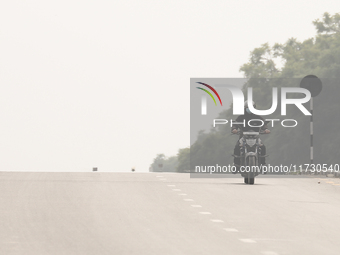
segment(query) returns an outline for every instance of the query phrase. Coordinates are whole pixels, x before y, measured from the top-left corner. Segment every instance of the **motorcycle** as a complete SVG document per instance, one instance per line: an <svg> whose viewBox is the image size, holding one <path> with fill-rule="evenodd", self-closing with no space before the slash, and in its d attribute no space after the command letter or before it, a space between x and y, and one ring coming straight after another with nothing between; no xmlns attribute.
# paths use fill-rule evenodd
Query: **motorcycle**
<svg viewBox="0 0 340 255"><path fill-rule="evenodd" d="M240 173L244 179L244 183L249 184L254 184L255 180L255 177L262 173L262 167L260 163L260 158L269 156L267 155L261 155L261 149L262 143L259 137L261 133L262 134L267 134L261 130L260 132L252 130L243 132L242 136L239 140L241 149L240 152L240 156L234 155L231 156L240 158ZM235 134L241 134L239 132Z"/></svg>

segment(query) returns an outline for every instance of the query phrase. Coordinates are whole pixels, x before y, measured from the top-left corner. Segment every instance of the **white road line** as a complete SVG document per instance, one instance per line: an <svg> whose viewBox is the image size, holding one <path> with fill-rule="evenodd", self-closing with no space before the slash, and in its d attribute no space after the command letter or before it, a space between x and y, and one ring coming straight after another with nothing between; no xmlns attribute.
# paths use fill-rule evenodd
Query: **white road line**
<svg viewBox="0 0 340 255"><path fill-rule="evenodd" d="M189 201L187 202L195 201L192 199L183 199L185 201Z"/></svg>
<svg viewBox="0 0 340 255"><path fill-rule="evenodd" d="M166 185L169 187L175 187L177 185Z"/></svg>
<svg viewBox="0 0 340 255"><path fill-rule="evenodd" d="M174 191L182 191L179 189L171 189Z"/></svg>
<svg viewBox="0 0 340 255"><path fill-rule="evenodd" d="M241 241L247 243L256 243L256 241L252 239L238 239Z"/></svg>
<svg viewBox="0 0 340 255"><path fill-rule="evenodd" d="M225 231L230 232L238 232L238 230L234 228L224 228Z"/></svg>
<svg viewBox="0 0 340 255"><path fill-rule="evenodd" d="M212 222L220 223L225 221L218 219L217 219L211 219Z"/></svg>
<svg viewBox="0 0 340 255"><path fill-rule="evenodd" d="M193 207L199 208L203 206L200 205L190 205Z"/></svg>
<svg viewBox="0 0 340 255"><path fill-rule="evenodd" d="M211 214L210 212L200 212L198 213L206 215Z"/></svg>
<svg viewBox="0 0 340 255"><path fill-rule="evenodd" d="M185 196L188 194L182 193L178 195Z"/></svg>

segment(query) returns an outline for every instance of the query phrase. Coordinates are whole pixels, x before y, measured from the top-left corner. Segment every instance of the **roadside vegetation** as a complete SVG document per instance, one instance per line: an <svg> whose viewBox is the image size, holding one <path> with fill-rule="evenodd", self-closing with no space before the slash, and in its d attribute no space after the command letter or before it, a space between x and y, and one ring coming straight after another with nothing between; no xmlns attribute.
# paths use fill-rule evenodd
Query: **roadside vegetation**
<svg viewBox="0 0 340 255"><path fill-rule="evenodd" d="M243 87L245 95L247 86L253 87L255 101L258 109L266 109L270 107L272 98L270 96L272 87L292 86L289 82L282 82L284 77L287 81L293 78L301 79L307 75L314 74L323 80L323 90L314 100L314 147L315 163L323 163L332 164L339 163L340 153L340 138L339 131L340 109L339 99L340 93L340 83L335 81L340 79L340 13L332 15L324 13L322 18L312 22L316 30L315 37L307 39L301 42L294 38L290 38L284 43L277 43L273 45L266 43L250 52L249 61L240 67L240 70L249 81ZM231 156L236 140L230 136L230 126L206 133L200 131L197 141L189 148L179 149L177 156L167 157L162 154L157 155L149 169L160 170L158 166L162 164L162 171L173 171L182 172L189 169L190 155L190 149L195 158L195 162L204 162L204 165L211 164L228 164L233 161ZM296 119L299 123L296 128L288 129L278 125L271 128L272 134L264 139L269 155L268 164L299 164L309 163L309 118L301 115L300 111L292 109L289 117ZM230 109L221 113L218 118L230 119L234 117ZM281 119L279 110L268 116L272 119Z"/></svg>

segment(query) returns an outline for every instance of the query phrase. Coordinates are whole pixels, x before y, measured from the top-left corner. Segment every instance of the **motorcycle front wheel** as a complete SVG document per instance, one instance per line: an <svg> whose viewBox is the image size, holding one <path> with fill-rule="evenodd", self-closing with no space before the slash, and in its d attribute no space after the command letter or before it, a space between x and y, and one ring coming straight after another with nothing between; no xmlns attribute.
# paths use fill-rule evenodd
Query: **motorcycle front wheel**
<svg viewBox="0 0 340 255"><path fill-rule="evenodd" d="M252 178L244 177L244 183L247 184L254 184L255 180L255 178Z"/></svg>
<svg viewBox="0 0 340 255"><path fill-rule="evenodd" d="M244 182L247 184L251 184L250 185L254 184L255 180L254 174L249 173L247 177L244 178ZM248 163L249 166L252 167L250 166L255 166L255 159L254 157L250 157Z"/></svg>

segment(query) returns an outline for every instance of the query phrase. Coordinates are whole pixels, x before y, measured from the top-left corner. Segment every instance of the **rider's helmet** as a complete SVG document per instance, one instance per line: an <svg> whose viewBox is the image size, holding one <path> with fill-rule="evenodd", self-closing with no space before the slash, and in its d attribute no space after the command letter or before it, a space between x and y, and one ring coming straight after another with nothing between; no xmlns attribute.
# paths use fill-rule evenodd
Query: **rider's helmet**
<svg viewBox="0 0 340 255"><path fill-rule="evenodd" d="M249 115L251 112L249 108L248 107L248 100L244 102L244 108ZM255 109L256 107L256 105L254 101L252 101L252 104Z"/></svg>

